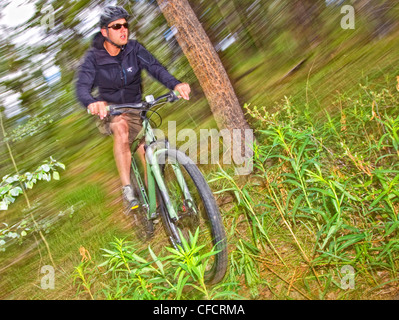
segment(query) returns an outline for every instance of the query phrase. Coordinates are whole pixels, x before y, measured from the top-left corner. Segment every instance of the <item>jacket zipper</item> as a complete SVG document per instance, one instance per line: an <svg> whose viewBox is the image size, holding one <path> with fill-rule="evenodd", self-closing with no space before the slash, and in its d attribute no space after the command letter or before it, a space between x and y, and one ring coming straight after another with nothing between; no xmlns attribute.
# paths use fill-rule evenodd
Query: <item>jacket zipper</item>
<svg viewBox="0 0 399 320"><path fill-rule="evenodd" d="M127 80L125 71L122 66L122 64L118 65L120 66L121 74L121 79L123 82L124 86L128 85L127 84ZM124 87L122 87L121 92L121 99L122 103L125 103L124 94Z"/></svg>

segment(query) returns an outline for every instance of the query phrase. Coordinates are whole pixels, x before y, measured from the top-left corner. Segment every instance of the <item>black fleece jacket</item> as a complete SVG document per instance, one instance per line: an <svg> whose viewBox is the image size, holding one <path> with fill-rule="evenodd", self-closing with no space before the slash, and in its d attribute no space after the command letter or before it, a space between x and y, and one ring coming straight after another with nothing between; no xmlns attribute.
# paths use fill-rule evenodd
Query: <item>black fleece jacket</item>
<svg viewBox="0 0 399 320"><path fill-rule="evenodd" d="M181 82L176 79L138 42L134 40L129 40L123 51L116 57L110 56L103 46L104 38L99 32L93 39L92 47L88 50L78 71L76 86L76 94L79 101L86 107L90 104L97 101L105 101L109 103L119 104L126 103L136 103L140 102L142 98L141 79L141 73L142 69L146 69L151 75L166 87L171 90ZM93 98L92 92L97 86L99 95Z"/></svg>

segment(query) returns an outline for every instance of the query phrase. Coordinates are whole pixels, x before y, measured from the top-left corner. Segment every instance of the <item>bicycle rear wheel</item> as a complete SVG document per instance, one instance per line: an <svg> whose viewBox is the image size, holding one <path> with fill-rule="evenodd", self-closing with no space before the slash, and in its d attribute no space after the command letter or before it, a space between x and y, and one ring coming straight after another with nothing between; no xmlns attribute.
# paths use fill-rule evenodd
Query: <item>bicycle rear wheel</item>
<svg viewBox="0 0 399 320"><path fill-rule="evenodd" d="M204 245L200 253L206 253L215 248L218 252L210 257L205 274L205 280L210 284L219 282L224 277L227 267L227 248L225 232L221 216L212 192L199 169L185 154L177 150L171 149L167 149L164 153L160 154L158 158L166 187L166 191L170 201L178 216L178 220L174 221L168 213L167 208L165 194L158 189L158 195L161 217L166 231L172 243L175 247L182 246L181 234L189 242L189 233L195 234L197 228L199 228L199 237L197 242L197 246ZM184 189L173 167L177 165L177 163L184 178L185 183L190 195Z"/></svg>

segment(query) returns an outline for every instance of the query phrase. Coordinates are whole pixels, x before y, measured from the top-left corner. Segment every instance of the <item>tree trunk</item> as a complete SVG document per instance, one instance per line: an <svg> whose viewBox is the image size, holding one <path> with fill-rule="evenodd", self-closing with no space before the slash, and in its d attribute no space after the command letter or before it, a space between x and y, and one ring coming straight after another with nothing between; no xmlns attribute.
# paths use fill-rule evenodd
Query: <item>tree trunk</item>
<svg viewBox="0 0 399 320"><path fill-rule="evenodd" d="M243 112L227 74L217 53L198 19L187 0L157 0L161 10L167 21L170 26L176 28L177 33L176 36L177 40L188 60L202 88L207 99L219 129L228 129L233 137L233 129L237 134L237 129L241 130L241 147L240 154L243 154L245 141L245 129L251 129L244 117ZM233 154L237 151L233 149Z"/></svg>

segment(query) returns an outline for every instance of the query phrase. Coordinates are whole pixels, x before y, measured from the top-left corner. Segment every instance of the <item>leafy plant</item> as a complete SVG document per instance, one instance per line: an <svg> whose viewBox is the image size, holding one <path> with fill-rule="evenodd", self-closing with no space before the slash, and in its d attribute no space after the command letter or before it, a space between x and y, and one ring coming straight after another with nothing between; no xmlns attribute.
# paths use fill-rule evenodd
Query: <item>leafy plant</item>
<svg viewBox="0 0 399 320"><path fill-rule="evenodd" d="M249 288L252 297L258 297L259 293L258 287L262 282L259 270L259 264L256 257L260 255L260 251L252 244L247 242L240 239L236 244L236 248L231 255L231 267L230 276L235 278L243 275L245 279L245 282Z"/></svg>
<svg viewBox="0 0 399 320"><path fill-rule="evenodd" d="M41 165L31 173L32 172L27 172L23 174L7 175L3 177L0 186L0 210L7 210L9 205L15 202L16 197L23 194L23 190L21 186L23 186L25 190L30 189L40 180L51 181L52 177L55 180L59 180L60 177L56 167L65 169L65 165L61 163L50 157L50 160L45 160L42 165Z"/></svg>
<svg viewBox="0 0 399 320"><path fill-rule="evenodd" d="M229 181L227 185L218 186L218 194L234 193L237 204L250 212L256 222L266 216L272 221L280 222L267 226L259 222L256 226L266 232L278 255L284 258L277 243L286 243L286 235L290 235L297 249L312 272L312 277L324 298L335 273L331 266L352 265L366 281L371 278L377 283L375 272L380 269L389 270L395 279L397 273L398 241L398 196L397 187L399 179L397 151L398 116L392 113L391 105L397 105L398 99L387 90L376 92L362 86L365 93L356 98L339 95L339 112L327 113L324 121L309 116L307 108L295 107L287 97L273 114L262 108L246 106L247 112L262 128L258 132L258 144L254 145L254 173L251 180L243 181L227 174L221 167L211 182ZM245 274L246 283L254 295L258 278L255 272L257 263L248 253L249 247L240 245L232 258L235 274ZM257 243L257 234L249 227L246 236ZM305 287L311 292L308 278L303 278ZM238 261L252 266L247 271ZM281 230L280 225L286 226L286 231ZM290 261L290 270L294 267Z"/></svg>
<svg viewBox="0 0 399 320"><path fill-rule="evenodd" d="M6 142L14 142L19 141L26 137L35 135L36 134L41 130L44 125L54 122L53 121L48 114L44 116L39 116L31 118L24 124L19 126L13 130L11 132L8 136L6 133L4 140Z"/></svg>
<svg viewBox="0 0 399 320"><path fill-rule="evenodd" d="M139 251L133 242L116 238L110 245L111 249L103 249L106 260L102 263L95 267L87 268L87 275L85 272L86 264L82 263L76 268L73 277L78 282L78 291L81 287L91 298L101 294L107 299L140 299L147 300L170 299L216 299L226 297L230 298L239 297L236 293L227 289L233 283L224 283L211 287L206 284L205 275L208 259L217 252L213 251L200 254L202 247L197 245L199 228L194 235L190 234L189 241L183 240L182 247L174 248L166 247L167 255L158 256L149 245L146 251ZM103 290L93 293L91 283L102 281Z"/></svg>

